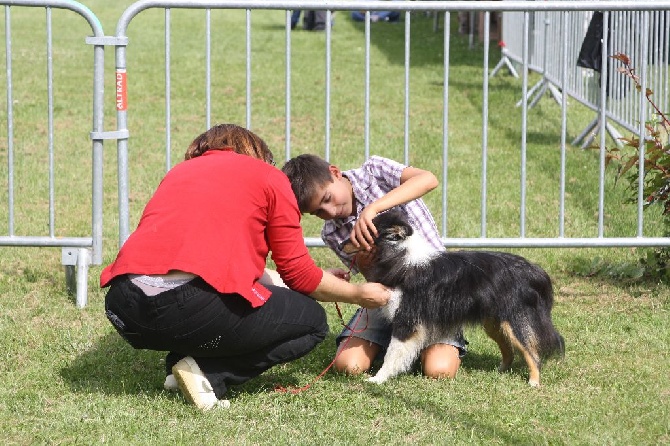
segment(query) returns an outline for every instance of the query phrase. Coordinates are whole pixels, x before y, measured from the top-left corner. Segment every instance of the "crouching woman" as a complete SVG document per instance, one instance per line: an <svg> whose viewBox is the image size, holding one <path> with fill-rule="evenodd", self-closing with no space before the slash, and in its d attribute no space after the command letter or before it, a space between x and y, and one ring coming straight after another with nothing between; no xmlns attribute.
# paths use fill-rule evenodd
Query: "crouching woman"
<svg viewBox="0 0 670 446"><path fill-rule="evenodd" d="M202 410L230 405L224 398L229 386L244 383L275 365L303 357L324 339L328 331L325 312L319 302L341 301L372 308L386 304L389 290L376 283L352 284L318 268L304 245L298 206L287 177L274 166L273 157L265 142L252 132L231 123L214 127L197 137L190 145L183 160L168 172L147 204L136 229L122 246L115 260L103 270L100 280L101 287L109 287L105 302L107 317L122 337L135 348L167 351L165 388L179 388L187 400ZM266 259L270 251L281 280L264 280Z"/></svg>

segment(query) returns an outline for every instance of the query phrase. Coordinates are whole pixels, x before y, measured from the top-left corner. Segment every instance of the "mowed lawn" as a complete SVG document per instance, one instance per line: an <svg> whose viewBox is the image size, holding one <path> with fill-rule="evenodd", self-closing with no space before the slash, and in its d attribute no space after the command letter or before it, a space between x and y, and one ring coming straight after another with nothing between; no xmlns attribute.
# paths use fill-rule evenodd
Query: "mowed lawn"
<svg viewBox="0 0 670 446"><path fill-rule="evenodd" d="M135 351L118 336L104 316L104 291L97 286L101 267L112 261L118 249L117 157L115 141L105 141L104 264L90 266L88 306L78 310L66 291L60 249L0 247L0 421L2 444L299 444L480 444L653 445L670 443L669 286L633 278L626 272L651 250L639 248L512 249L544 267L553 278L555 295L554 323L566 340L566 358L545 363L541 388L529 388L526 364L518 357L510 373L498 374L498 348L477 326L466 329L469 349L455 381L425 380L417 370L377 386L361 378L322 373L332 360L341 323L334 305L325 305L332 331L326 340L305 358L275 368L230 392L231 409L200 413L178 394L163 390L163 352ZM348 170L364 160L364 26L338 11L332 35L330 138L326 147L325 115L325 34L295 30L291 40L291 153L323 153L328 148L332 162ZM90 236L91 48L83 42L91 29L70 12L53 10L56 235ZM48 175L44 9L11 7L15 212L17 235L48 235ZM128 27L129 172L131 228L166 170L164 33L165 11L152 8L140 14ZM450 53L448 236L478 237L480 229L483 46L469 48L467 36L458 35L453 17ZM490 80L487 232L494 237L518 237L521 110L514 105L521 95L521 81L502 72ZM409 162L442 177L443 33L433 31L433 17L412 15ZM205 12L171 9L171 160L178 163L191 139L205 129ZM404 161L404 23L371 24L369 152ZM285 11L252 11L251 128L267 141L280 161L285 155ZM557 237L561 109L548 95L528 114L528 237ZM212 122L247 123L245 11L212 11ZM580 237L597 236L598 152L567 146L566 235ZM635 236L636 208L625 201L631 193L607 171L605 224L607 235ZM7 108L2 106L0 138L0 215L8 215L8 173ZM105 47L105 128L115 130L114 47ZM87 0L110 37L129 1ZM593 113L571 100L568 113L568 142L593 119ZM322 247L310 250L321 267L339 266L337 258ZM652 235L662 234L658 210L645 212L645 229ZM439 190L425 196L441 228L442 204ZM305 235L317 237L320 222L309 215L304 220ZM7 85L6 47L0 48L0 84ZM2 7L0 35L6 35L7 8ZM492 41L491 65L499 61L499 50ZM0 235L8 234L8 217L0 220ZM613 266L609 274L595 274L604 262ZM277 392L277 388L307 387L298 393ZM345 320L356 310L343 305ZM0 102L7 103L6 89L0 89Z"/></svg>

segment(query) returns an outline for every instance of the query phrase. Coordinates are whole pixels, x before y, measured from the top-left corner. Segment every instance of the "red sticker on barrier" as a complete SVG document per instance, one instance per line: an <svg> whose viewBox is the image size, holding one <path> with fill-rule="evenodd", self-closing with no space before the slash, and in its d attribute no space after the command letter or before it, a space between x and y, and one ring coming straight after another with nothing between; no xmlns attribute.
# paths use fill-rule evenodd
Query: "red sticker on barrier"
<svg viewBox="0 0 670 446"><path fill-rule="evenodd" d="M117 111L127 111L127 77L125 69L116 69L116 79L115 83L116 93L116 105Z"/></svg>

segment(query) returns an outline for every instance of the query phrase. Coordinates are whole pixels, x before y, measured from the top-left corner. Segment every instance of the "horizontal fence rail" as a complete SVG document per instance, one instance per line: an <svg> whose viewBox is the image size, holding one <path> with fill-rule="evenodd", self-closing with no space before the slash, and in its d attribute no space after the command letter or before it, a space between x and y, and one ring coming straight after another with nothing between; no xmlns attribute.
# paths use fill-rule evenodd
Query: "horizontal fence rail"
<svg viewBox="0 0 670 446"><path fill-rule="evenodd" d="M59 71L67 73L69 60L65 59L63 65L54 65L54 53L59 49L54 42L54 35L60 31L53 26L53 9L68 10L77 14L87 22L93 33L93 61L90 69L94 73L91 94L93 126L91 135L100 134L103 128L103 106L104 50L102 45L94 43L95 37L105 36L98 18L86 6L74 1L58 1L0 0L4 15L4 31L6 106L6 113L3 118L7 134L4 138L7 166L5 184L7 219L5 235L0 235L0 246L27 247L62 247L61 261L65 268L65 276L68 289L75 294L77 307L84 307L87 302L89 264L102 264L102 174L103 170L102 149L102 138L92 138L91 154L92 166L90 187L92 192L91 201L89 235L81 237L61 235L56 220L57 210L63 200L77 200L78 190L59 190L56 186L58 171L55 167L55 158L59 153L58 132L54 123L61 118L61 110L65 117L68 109L58 109L54 105L58 98L58 86L54 73ZM20 235L25 233L27 224L16 216L20 210L25 213L17 203L17 170L29 155L22 153L21 147L28 144L17 136L15 125L43 128L47 136L43 146L44 164L49 165L45 180L48 184L43 201L48 204L48 234ZM37 99L37 87L23 92L15 81L12 69L14 61L22 57L22 53L15 54L13 47L21 42L12 33L12 12L18 12L19 8L40 8L44 10L45 39L43 63L46 68L46 78L41 81L46 87L46 97ZM18 118L15 108L22 110L23 100L16 107L14 99L20 96L29 98L27 102L43 104L44 110L44 119L41 123L31 122L27 123ZM31 20L37 33L41 21ZM72 165L80 164L80 160L74 160ZM82 35L81 42L85 44L86 37Z"/></svg>

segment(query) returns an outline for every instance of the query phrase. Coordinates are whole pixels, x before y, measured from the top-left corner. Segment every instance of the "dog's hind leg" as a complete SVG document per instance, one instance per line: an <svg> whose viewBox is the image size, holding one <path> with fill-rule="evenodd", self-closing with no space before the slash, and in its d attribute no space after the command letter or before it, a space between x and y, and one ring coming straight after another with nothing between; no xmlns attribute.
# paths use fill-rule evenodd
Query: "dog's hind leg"
<svg viewBox="0 0 670 446"><path fill-rule="evenodd" d="M509 339L513 346L519 350L523 355L529 369L529 378L528 383L533 387L538 387L540 384L540 358L537 349L537 343L533 332L524 333L525 338L523 343L515 334L513 329L509 322L504 321L499 325L504 335Z"/></svg>
<svg viewBox="0 0 670 446"><path fill-rule="evenodd" d="M510 369L514 358L514 350L510 342L504 334L498 321L493 319L485 319L482 324L487 335L497 343L502 355L502 359L497 371L502 373Z"/></svg>
<svg viewBox="0 0 670 446"><path fill-rule="evenodd" d="M396 337L392 337L386 353L384 357L383 364L375 376L368 379L368 381L378 384L380 384L389 379L409 370L421 351L426 346L427 338L427 334L425 329L419 328L412 336L402 341Z"/></svg>

